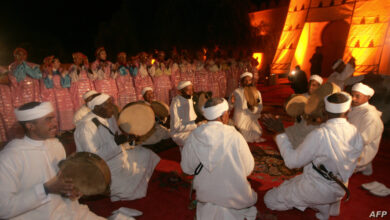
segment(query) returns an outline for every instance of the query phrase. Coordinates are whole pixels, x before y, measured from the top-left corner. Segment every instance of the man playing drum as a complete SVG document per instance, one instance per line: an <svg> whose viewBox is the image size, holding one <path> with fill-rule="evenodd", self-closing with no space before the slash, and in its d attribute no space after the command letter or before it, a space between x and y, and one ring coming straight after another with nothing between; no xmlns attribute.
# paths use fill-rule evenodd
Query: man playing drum
<svg viewBox="0 0 390 220"><path fill-rule="evenodd" d="M356 166L356 162L362 151L363 147L363 139L355 127L346 120L347 112L349 111L352 99L349 94L342 92L329 95L324 99L325 105L326 122L308 134L302 143L294 150L288 137L284 132L283 123L279 120L267 115L264 116L263 123L267 128L277 133L276 142L286 165L289 169L304 167L303 173L268 191L264 197L264 202L268 209L282 211L296 208L303 211L307 208L312 208L319 211L316 215L317 218L324 220L330 217L339 215L340 209L340 201L346 192L349 197L349 192L346 186L350 177L353 173Z"/></svg>
<svg viewBox="0 0 390 220"><path fill-rule="evenodd" d="M127 140L123 135L119 135L120 132L118 127L114 120L109 120L114 114L115 108L111 97L103 93L88 102L88 106L92 111L87 114L76 126L74 135L77 151L80 152L84 151L94 153L98 155L106 161L110 169L112 182L111 187L111 201L126 200L132 200L145 197L149 180L154 170L160 159L154 152L140 146L136 146L132 149L125 150L125 145Z"/></svg>
<svg viewBox="0 0 390 220"><path fill-rule="evenodd" d="M49 102L32 102L24 104L15 111L17 119L24 129L26 135L21 139L13 139L0 153L0 219L78 219L82 220L89 219L104 219L89 211L88 207L84 205L80 205L77 200L80 194L75 188L71 179L64 179L58 171L58 162L66 158L64 149L61 143L55 137L57 127L52 106Z"/></svg>
<svg viewBox="0 0 390 220"><path fill-rule="evenodd" d="M174 142L181 147L184 145L185 141L190 133L198 126L196 122L197 116L194 109L194 104L192 99L193 91L193 86L191 81L180 81L177 87L177 91L178 89L180 94L173 98L170 107L171 120L170 123L170 129L171 136Z"/></svg>
<svg viewBox="0 0 390 220"><path fill-rule="evenodd" d="M76 125L78 121L79 121L92 110L88 108L87 103L99 94L101 94L94 90L91 90L83 94L83 97L85 104L83 105L75 112L73 120L74 125Z"/></svg>
<svg viewBox="0 0 390 220"><path fill-rule="evenodd" d="M165 127L162 125L164 119L157 118L157 114L156 116L157 120L155 124L154 129L155 129L152 135L146 140L141 144L145 145L149 145L156 144L162 141L163 140L170 139L170 136L169 129ZM154 93L153 88L149 87L145 87L142 91L142 95L144 99L146 104L151 105L153 104L151 103L158 103L154 101ZM166 109L169 114L169 109L170 108L165 105L167 109ZM159 104L162 105L164 104Z"/></svg>
<svg viewBox="0 0 390 220"><path fill-rule="evenodd" d="M246 72L240 75L240 84L241 86L234 91L230 99L230 108L234 108L234 113L233 118L234 124L238 129L244 137L247 142L262 142L265 140L261 137L262 133L262 129L258 121L263 107L261 95L259 91L254 87L252 82L253 78L253 73ZM252 100L247 100L248 96L244 93L246 89Z"/></svg>

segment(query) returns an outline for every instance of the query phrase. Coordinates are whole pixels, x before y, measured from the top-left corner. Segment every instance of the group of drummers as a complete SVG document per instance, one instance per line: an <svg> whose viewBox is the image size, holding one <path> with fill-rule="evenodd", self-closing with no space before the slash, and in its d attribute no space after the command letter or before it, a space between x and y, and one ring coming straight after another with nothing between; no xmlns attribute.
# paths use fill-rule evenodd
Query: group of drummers
<svg viewBox="0 0 390 220"><path fill-rule="evenodd" d="M368 176L373 172L371 162L377 153L383 126L380 119L380 112L367 102L375 92L368 86L358 82L352 88L352 96L345 92L332 82L323 83L323 79L317 75L310 76L308 94L296 94L286 103L286 112L297 120L293 126L285 129L281 119L268 114L261 116L263 106L261 94L253 85L254 76L250 71L239 74L239 85L229 96L228 100L203 93L194 97L195 84L190 80L182 80L177 83L176 94L172 99L169 108L166 102L156 99L154 87L144 86L141 91L143 101L128 102L118 110L114 96L101 91L89 90L82 95L84 103L74 115L75 130L74 135L77 152L84 152L85 161L97 157L96 171L88 171L89 180L97 186L97 178L103 181L102 193L109 193L111 201L130 200L146 197L148 182L160 159L158 155L142 145L158 144L169 138L178 145L181 153L181 165L183 172L194 176L193 188L196 192L196 219L256 219L259 215L256 208L257 194L247 179L256 164L247 142L264 142L259 119L266 128L276 133L276 143L288 169L304 167L303 173L268 191L263 198L268 209L280 210L313 208L319 212L315 215L319 219L328 219L330 215L339 215L340 202L346 192L350 196L346 186L352 174L359 171ZM25 133L24 137L10 141L0 153L0 219L104 219L89 211L87 206L77 203L81 195L89 195L94 184L89 185L71 175L71 162L65 163L60 161L78 160L74 156L67 159L62 144L55 138L57 130L56 115L51 102L38 102L33 101L22 105L15 110L15 116ZM342 75L347 70L339 61L334 73ZM133 219L120 212L113 218L122 219ZM231 109L234 115L230 120Z"/></svg>

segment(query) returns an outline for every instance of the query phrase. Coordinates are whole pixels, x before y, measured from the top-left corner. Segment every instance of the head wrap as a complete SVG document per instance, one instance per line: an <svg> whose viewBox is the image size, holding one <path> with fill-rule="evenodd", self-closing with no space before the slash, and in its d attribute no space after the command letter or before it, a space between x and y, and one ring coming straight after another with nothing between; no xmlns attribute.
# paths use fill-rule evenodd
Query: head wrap
<svg viewBox="0 0 390 220"><path fill-rule="evenodd" d="M342 59L338 59L333 65L332 68L333 70L337 69L338 66L342 63L344 63Z"/></svg>
<svg viewBox="0 0 390 220"><path fill-rule="evenodd" d="M104 47L101 47L97 48L97 49L95 53L95 56L98 57L99 57L99 54L103 51L105 51L105 48Z"/></svg>
<svg viewBox="0 0 390 220"><path fill-rule="evenodd" d="M83 94L83 98L84 100L95 94L98 94L98 92L94 90L89 90L91 91L88 91Z"/></svg>
<svg viewBox="0 0 390 220"><path fill-rule="evenodd" d="M78 57L80 57L84 59L87 58L83 53L79 52L76 52L72 54L72 58L74 59Z"/></svg>
<svg viewBox="0 0 390 220"><path fill-rule="evenodd" d="M322 76L321 78L319 75L312 75L309 80L314 80L316 81L321 85L323 82Z"/></svg>
<svg viewBox="0 0 390 220"><path fill-rule="evenodd" d="M141 94L142 92L142 96L144 96L147 91L152 91L154 90L150 87L145 87L144 89L143 87Z"/></svg>
<svg viewBox="0 0 390 220"><path fill-rule="evenodd" d="M345 102L341 103L333 103L328 101L328 97L332 95L334 95L333 94L329 95L324 98L325 106L326 111L332 113L342 113L347 112L350 108L352 99L350 95L348 93L344 92L340 92L340 94L342 94L349 99ZM337 93L333 93L335 94Z"/></svg>
<svg viewBox="0 0 390 220"><path fill-rule="evenodd" d="M92 111L93 110L95 106L100 105L107 101L110 97L110 96L104 93L101 94L95 97L90 101L87 103L88 109L89 107Z"/></svg>
<svg viewBox="0 0 390 220"><path fill-rule="evenodd" d="M13 51L13 55L15 58L17 54L21 52L27 54L27 51L23 48L17 48Z"/></svg>
<svg viewBox="0 0 390 220"><path fill-rule="evenodd" d="M244 72L244 73L240 75L240 79L244 78L244 77L248 76L252 78L253 78L253 74L249 72Z"/></svg>
<svg viewBox="0 0 390 220"><path fill-rule="evenodd" d="M190 85L192 85L191 81L180 81L177 87L177 90L180 90Z"/></svg>
<svg viewBox="0 0 390 220"><path fill-rule="evenodd" d="M221 116L222 116L224 112L228 111L229 107L227 102L224 98L223 101L223 102L214 106L209 107L205 108L203 105L202 109L204 117L208 120L212 120L216 119Z"/></svg>
<svg viewBox="0 0 390 220"><path fill-rule="evenodd" d="M371 97L374 95L375 91L370 87L362 83L357 83L352 87L352 91L356 91L368 96Z"/></svg>
<svg viewBox="0 0 390 220"><path fill-rule="evenodd" d="M42 102L37 106L31 109L22 110L16 109L14 110L17 120L21 122L34 120L37 119L41 118L47 115L52 112L53 112L53 108L50 102Z"/></svg>

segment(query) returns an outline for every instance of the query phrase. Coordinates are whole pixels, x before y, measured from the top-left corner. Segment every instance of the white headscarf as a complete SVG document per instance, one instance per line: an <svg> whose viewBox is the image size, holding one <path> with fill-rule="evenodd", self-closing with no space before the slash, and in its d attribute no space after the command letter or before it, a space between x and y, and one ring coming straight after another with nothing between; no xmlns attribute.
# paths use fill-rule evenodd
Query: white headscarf
<svg viewBox="0 0 390 220"><path fill-rule="evenodd" d="M53 112L53 108L50 102L42 102L37 106L31 109L23 110L16 109L14 110L17 120L21 122L34 120L37 119L41 118L47 115L52 112Z"/></svg>
<svg viewBox="0 0 390 220"><path fill-rule="evenodd" d="M240 75L240 79L244 78L244 77L248 76L252 78L253 78L253 74L249 72L244 72L244 73Z"/></svg>
<svg viewBox="0 0 390 220"><path fill-rule="evenodd" d="M309 82L311 80L315 80L316 81L321 85L323 82L323 80L321 76L317 75L311 75L310 80L309 78Z"/></svg>
<svg viewBox="0 0 390 220"><path fill-rule="evenodd" d="M147 91L153 91L153 88L149 87L144 87L146 88L143 88L141 93L142 95L143 97Z"/></svg>
<svg viewBox="0 0 390 220"><path fill-rule="evenodd" d="M180 90L190 85L192 85L192 82L190 81L180 81L177 87L177 90Z"/></svg>
<svg viewBox="0 0 390 220"><path fill-rule="evenodd" d="M350 95L348 93L344 92L340 92L340 94L342 94L348 98L349 99L345 102L341 103L333 103L328 101L328 97L332 95L334 94L329 95L324 98L325 106L326 111L332 113L342 113L347 112L350 108L352 99Z"/></svg>
<svg viewBox="0 0 390 220"><path fill-rule="evenodd" d="M352 87L352 91L356 91L368 96L372 97L374 95L375 91L370 87L362 83L357 83Z"/></svg>
<svg viewBox="0 0 390 220"><path fill-rule="evenodd" d="M107 101L110 97L110 96L104 93L101 94L95 97L90 101L87 103L88 109L89 107L92 111L93 110L95 106L100 105Z"/></svg>
<svg viewBox="0 0 390 220"><path fill-rule="evenodd" d="M95 94L98 94L98 92L94 90L89 90L91 91L88 91L83 94L83 98L84 100Z"/></svg>
<svg viewBox="0 0 390 220"><path fill-rule="evenodd" d="M223 102L214 106L209 107L205 108L203 105L202 109L204 117L208 120L214 120L219 117L225 112L228 111L229 107L227 102L224 98L223 101Z"/></svg>

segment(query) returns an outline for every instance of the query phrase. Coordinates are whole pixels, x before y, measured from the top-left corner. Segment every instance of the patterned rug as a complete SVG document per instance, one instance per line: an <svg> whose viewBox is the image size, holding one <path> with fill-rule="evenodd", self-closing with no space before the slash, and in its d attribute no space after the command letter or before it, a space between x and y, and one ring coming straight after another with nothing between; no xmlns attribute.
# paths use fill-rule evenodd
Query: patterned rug
<svg viewBox="0 0 390 220"><path fill-rule="evenodd" d="M274 147L266 145L256 145L251 147L251 151L255 160L255 167L253 172L250 178L254 180L258 181L262 183L262 188L271 188L278 185L284 181L292 178L302 172L302 169L290 169L285 166L283 159L278 151Z"/></svg>

